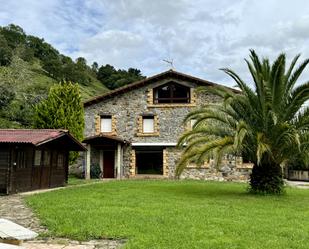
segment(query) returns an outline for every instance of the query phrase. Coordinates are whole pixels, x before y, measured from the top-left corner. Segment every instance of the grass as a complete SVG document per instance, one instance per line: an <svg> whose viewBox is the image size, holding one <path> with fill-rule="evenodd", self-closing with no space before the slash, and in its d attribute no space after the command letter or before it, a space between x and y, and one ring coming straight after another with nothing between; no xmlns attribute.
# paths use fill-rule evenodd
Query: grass
<svg viewBox="0 0 309 249"><path fill-rule="evenodd" d="M257 248L308 248L309 228L309 190L293 189L288 189L286 195L280 197L276 196L253 196L246 193L246 185L235 183L226 183L195 181L114 181L82 186L29 196L26 201L38 214L43 224L48 225L51 235L68 237L80 240L95 238L128 238L125 248L167 248L171 249L190 248L240 248L252 249Z"/></svg>
<svg viewBox="0 0 309 249"><path fill-rule="evenodd" d="M81 185L92 183L100 182L100 179L91 179L87 180L76 177L72 175L69 175L68 180L68 186L72 186Z"/></svg>

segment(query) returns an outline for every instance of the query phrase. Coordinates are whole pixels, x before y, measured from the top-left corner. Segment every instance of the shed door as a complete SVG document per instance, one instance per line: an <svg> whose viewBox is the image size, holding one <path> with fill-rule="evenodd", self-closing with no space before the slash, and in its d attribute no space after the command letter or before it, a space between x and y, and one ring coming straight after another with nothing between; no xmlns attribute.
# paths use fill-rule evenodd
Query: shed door
<svg viewBox="0 0 309 249"><path fill-rule="evenodd" d="M8 175L9 157L9 150L4 148L5 149L1 149L0 147L0 192L5 192L6 194L8 182Z"/></svg>
<svg viewBox="0 0 309 249"><path fill-rule="evenodd" d="M32 189L47 188L50 186L51 163L51 154L49 150L37 150L35 151L34 160L34 164L32 176Z"/></svg>

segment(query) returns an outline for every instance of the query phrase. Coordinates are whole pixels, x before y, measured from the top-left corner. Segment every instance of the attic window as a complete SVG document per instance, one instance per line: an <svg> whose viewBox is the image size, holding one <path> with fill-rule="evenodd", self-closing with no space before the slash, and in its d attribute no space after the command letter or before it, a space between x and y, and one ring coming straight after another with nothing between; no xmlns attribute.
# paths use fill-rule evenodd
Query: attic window
<svg viewBox="0 0 309 249"><path fill-rule="evenodd" d="M164 103L190 103L190 88L173 82L169 82L171 83L168 83L153 89L154 93L154 99L153 99L155 104Z"/></svg>

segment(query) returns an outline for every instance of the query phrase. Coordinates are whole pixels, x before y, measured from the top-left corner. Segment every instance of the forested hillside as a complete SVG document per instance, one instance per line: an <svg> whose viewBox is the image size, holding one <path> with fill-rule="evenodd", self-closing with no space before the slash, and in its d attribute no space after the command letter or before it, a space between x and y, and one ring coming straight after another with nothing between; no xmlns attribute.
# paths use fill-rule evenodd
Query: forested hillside
<svg viewBox="0 0 309 249"><path fill-rule="evenodd" d="M95 61L89 66L85 58L79 57L74 61L69 57L62 54L49 44L42 39L25 33L21 27L12 24L5 27L0 27L0 128L28 127L32 127L33 107L47 96L50 87L54 84L64 81L78 83L81 89L82 97L84 100L96 95L99 95L111 89L113 89L143 78L140 70L132 68L125 70L118 70L108 64L99 66Z"/></svg>

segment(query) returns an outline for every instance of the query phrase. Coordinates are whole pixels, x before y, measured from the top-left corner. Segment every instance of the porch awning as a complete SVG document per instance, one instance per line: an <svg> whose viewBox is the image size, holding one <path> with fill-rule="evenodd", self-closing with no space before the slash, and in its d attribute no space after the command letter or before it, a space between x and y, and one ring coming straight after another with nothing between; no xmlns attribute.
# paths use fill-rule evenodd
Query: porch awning
<svg viewBox="0 0 309 249"><path fill-rule="evenodd" d="M83 143L94 145L115 145L119 143L124 144L129 144L129 142L119 137L115 136L111 136L100 134L98 135L87 137L83 140Z"/></svg>

